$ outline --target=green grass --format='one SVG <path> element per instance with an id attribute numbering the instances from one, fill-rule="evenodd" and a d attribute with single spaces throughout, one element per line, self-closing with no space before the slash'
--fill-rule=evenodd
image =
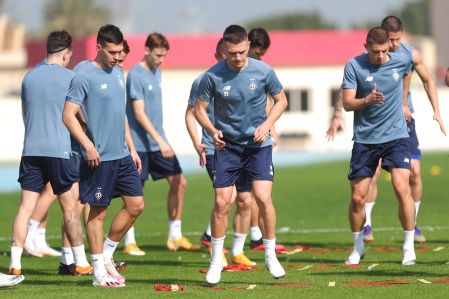
<path id="1" fill-rule="evenodd" d="M 313 249 L 289 255 L 281 254 L 279 258 L 287 270 L 287 278 L 277 281 L 272 279 L 263 264 L 263 252 L 247 251 L 247 255 L 258 263 L 257 270 L 223 273 L 221 284 L 211 289 L 204 284 L 205 274 L 200 273 L 199 269 L 207 269 L 209 260 L 207 251 L 195 252 L 168 252 L 165 247 L 168 226 L 165 206 L 167 187 L 165 182 L 150 183 L 146 187 L 146 209 L 135 225 L 138 243 L 148 254 L 143 257 L 132 257 L 121 253 L 122 245 L 116 252 L 116 260 L 125 260 L 130 266 L 123 272 L 127 280 L 127 288 L 107 290 L 92 288 L 90 277 L 62 277 L 55 274 L 60 259 L 23 257 L 22 265 L 26 278 L 24 283 L 13 288 L 0 290 L 0 297 L 19 298 L 60 298 L 77 296 L 81 298 L 150 298 L 154 297 L 239 298 L 357 298 L 447 298 L 449 278 L 448 231 L 449 233 L 447 193 L 448 156 L 441 154 L 425 154 L 422 163 L 424 193 L 418 222 L 428 240 L 424 247 L 417 246 L 418 265 L 411 267 L 402 267 L 400 263 L 402 258 L 401 248 L 403 237 L 397 217 L 397 204 L 390 185 L 383 171 L 379 184 L 379 196 L 373 211 L 374 242 L 367 246 L 367 255 L 360 268 L 348 268 L 342 265 L 352 241 L 347 218 L 347 209 L 350 196 L 347 178 L 348 161 L 296 167 L 277 168 L 273 197 L 277 211 L 278 241 L 291 249 L 295 245 L 304 245 Z M 188 175 L 188 187 L 186 195 L 183 229 L 194 242 L 199 242 L 200 233 L 205 229 L 213 201 L 213 193 L 205 173 Z M 12 221 L 18 205 L 19 193 L 0 194 L 0 208 L 2 220 L 0 250 L 0 270 L 6 271 L 9 264 L 9 239 Z M 47 236 L 58 236 L 61 216 L 57 204 L 51 208 Z M 186 288 L 182 293 L 168 292 L 155 292 L 152 287 L 158 283 L 163 284 L 180 283 Z M 121 200 L 114 200 L 110 210 L 111 216 L 121 206 Z M 441 175 L 430 175 L 430 168 L 437 164 L 441 169 Z M 59 244 L 59 238 L 49 238 L 50 244 L 56 248 Z M 229 248 L 233 237 L 229 234 L 225 244 Z M 427 285 L 417 280 L 424 279 L 433 283 Z M 257 286 L 251 290 L 246 290 L 252 283 Z M 368 266 L 379 264 L 369 272 Z M 335 287 L 329 287 L 329 282 L 335 282 Z M 439 247 L 445 247 L 439 251 L 432 251 Z"/>

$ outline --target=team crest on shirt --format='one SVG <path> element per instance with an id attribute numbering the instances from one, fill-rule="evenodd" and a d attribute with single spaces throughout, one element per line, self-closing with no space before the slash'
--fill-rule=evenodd
<path id="1" fill-rule="evenodd" d="M 119 86 L 120 85 L 123 89 L 125 86 L 124 80 L 121 78 L 121 76 L 118 75 Z"/>
<path id="2" fill-rule="evenodd" d="M 97 187 L 97 192 L 96 190 L 95 197 L 98 202 L 102 197 L 102 195 L 101 188 L 99 187 Z"/>
<path id="3" fill-rule="evenodd" d="M 395 81 L 398 81 L 400 79 L 400 75 L 398 73 L 396 68 L 393 69 L 393 74 L 392 76 Z"/>
<path id="4" fill-rule="evenodd" d="M 255 78 L 251 78 L 250 80 L 249 89 L 250 90 L 253 92 L 256 90 L 257 86 Z"/>
<path id="5" fill-rule="evenodd" d="M 229 96 L 229 94 L 231 87 L 230 85 L 225 85 L 223 88 L 223 95 L 225 96 Z"/>
<path id="6" fill-rule="evenodd" d="M 100 89 L 103 90 L 107 89 L 108 85 L 105 83 L 103 84 L 101 84 Z"/>

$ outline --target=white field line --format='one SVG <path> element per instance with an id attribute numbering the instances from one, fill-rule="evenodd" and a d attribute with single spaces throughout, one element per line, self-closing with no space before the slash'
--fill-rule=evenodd
<path id="1" fill-rule="evenodd" d="M 349 227 L 345 228 L 322 228 L 300 229 L 289 229 L 283 228 L 275 233 L 281 235 L 286 234 L 317 234 L 340 233 L 350 233 Z M 402 229 L 398 226 L 393 227 L 378 227 L 373 229 L 374 232 L 402 232 Z M 420 229 L 424 231 L 440 231 L 449 230 L 449 226 L 420 226 Z M 135 232 L 136 237 L 151 237 L 166 236 L 168 232 L 163 232 L 141 233 Z M 193 232 L 183 232 L 183 235 L 188 236 L 201 236 L 204 231 L 197 231 Z M 60 239 L 60 235 L 46 235 L 47 240 L 56 239 Z M 0 242 L 11 241 L 11 237 L 0 236 Z M 227 234 L 232 235 L 233 231 L 228 231 Z"/>

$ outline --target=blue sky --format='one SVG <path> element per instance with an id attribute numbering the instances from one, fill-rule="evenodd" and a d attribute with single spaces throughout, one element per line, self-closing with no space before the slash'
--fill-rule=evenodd
<path id="1" fill-rule="evenodd" d="M 204 0 L 168 0 L 164 1 L 146 0 L 96 0 L 105 4 L 115 11 L 115 18 L 112 22 L 118 25 L 125 31 L 131 33 L 146 33 L 150 31 L 158 31 L 166 33 L 205 32 L 221 32 L 227 25 L 235 23 L 242 24 L 252 19 L 267 16 L 297 11 L 317 11 L 327 20 L 336 23 L 342 29 L 349 28 L 351 24 L 380 20 L 390 11 L 416 0 L 378 0 L 374 1 L 360 0 L 250 0 L 228 0 L 224 1 Z M 24 23 L 31 32 L 36 32 L 43 23 L 42 9 L 43 4 L 52 0 L 4 0 L 1 12 L 9 14 L 15 23 Z"/>

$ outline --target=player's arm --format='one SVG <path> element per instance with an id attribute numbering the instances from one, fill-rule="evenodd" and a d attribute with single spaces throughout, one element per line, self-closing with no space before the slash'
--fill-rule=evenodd
<path id="1" fill-rule="evenodd" d="M 437 93 L 436 85 L 434 80 L 423 61 L 421 54 L 415 49 L 413 51 L 413 58 L 415 69 L 421 80 L 428 97 L 433 109 L 434 113 L 433 119 L 438 122 L 441 131 L 446 135 L 445 127 L 440 115 L 439 107 L 439 103 Z"/>
<path id="2" fill-rule="evenodd" d="M 253 137 L 254 142 L 261 143 L 265 141 L 268 137 L 270 130 L 279 117 L 280 117 L 285 110 L 288 104 L 285 93 L 282 89 L 278 94 L 271 96 L 273 100 L 273 105 L 265 121 L 261 125 L 257 127 L 254 133 L 254 139 Z"/>
<path id="3" fill-rule="evenodd" d="M 131 103 L 134 114 L 137 121 L 142 128 L 155 140 L 159 147 L 164 158 L 174 158 L 174 153 L 171 147 L 159 134 L 148 117 L 145 112 L 145 105 L 143 99 L 133 99 Z"/>
<path id="4" fill-rule="evenodd" d="M 343 89 L 343 106 L 346 111 L 354 111 L 363 109 L 369 105 L 374 104 L 384 104 L 384 96 L 382 92 L 377 92 L 376 88 L 376 84 L 374 82 L 373 88 L 371 92 L 368 96 L 361 98 L 356 98 L 356 90 L 348 88 L 349 89 Z"/>
<path id="5" fill-rule="evenodd" d="M 77 118 L 77 115 L 80 110 L 80 106 L 79 105 L 69 101 L 66 101 L 64 106 L 63 115 L 63 121 L 70 133 L 75 139 L 84 149 L 86 153 L 86 159 L 87 163 L 90 168 L 94 168 L 98 167 L 101 162 L 100 156 L 97 151 L 94 145 L 83 130 L 82 126 Z"/>
<path id="6" fill-rule="evenodd" d="M 279 144 L 280 137 L 275 127 L 275 125 L 273 125 L 270 131 L 272 139 L 273 139 L 273 146 L 275 146 Z M 268 94 L 267 97 L 267 103 L 266 110 L 267 116 L 271 110 L 273 104 L 270 96 Z"/>
<path id="7" fill-rule="evenodd" d="M 341 111 L 343 107 L 343 99 L 342 101 L 343 94 L 342 96 L 343 91 L 344 90 L 340 89 L 337 100 L 335 104 L 335 105 L 329 129 L 327 130 L 326 137 L 328 141 L 332 141 L 339 130 L 343 130 L 344 126 L 343 125 L 343 121 L 341 115 Z"/>
<path id="8" fill-rule="evenodd" d="M 411 120 L 411 112 L 408 106 L 408 104 L 407 102 L 410 85 L 412 72 L 410 70 L 407 75 L 404 76 L 403 81 L 403 92 L 402 105 L 405 116 L 406 122 L 410 122 Z"/>
<path id="9" fill-rule="evenodd" d="M 200 99 L 199 98 L 196 102 L 195 109 L 195 116 L 198 122 L 212 137 L 214 141 L 215 149 L 220 150 L 225 146 L 225 142 L 222 140 L 223 136 L 222 132 L 216 129 L 210 120 L 207 114 L 207 109 L 209 105 L 209 102 L 206 102 Z"/>
<path id="10" fill-rule="evenodd" d="M 138 172 L 140 173 L 142 169 L 142 165 L 141 160 L 135 148 L 135 147 L 130 130 L 128 120 L 128 119 L 125 115 L 125 139 L 127 143 L 131 155 L 137 167 Z"/>
<path id="11" fill-rule="evenodd" d="M 199 156 L 199 163 L 202 168 L 206 163 L 205 153 L 206 147 L 204 144 L 201 144 L 197 131 L 196 125 L 196 121 L 194 112 L 195 110 L 195 106 L 187 105 L 187 107 L 185 115 L 185 121 L 187 130 L 194 147 Z"/>

